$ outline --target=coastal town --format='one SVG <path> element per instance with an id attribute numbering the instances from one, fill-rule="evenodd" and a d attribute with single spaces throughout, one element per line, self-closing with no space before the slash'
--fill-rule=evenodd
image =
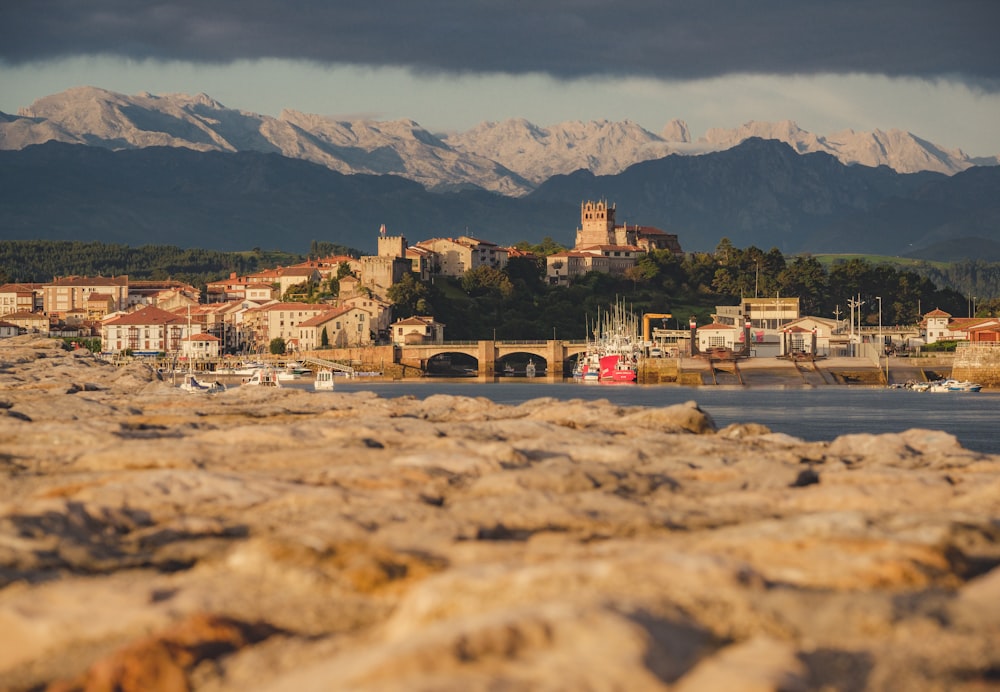
<path id="1" fill-rule="evenodd" d="M 388 235 L 384 224 L 378 231 L 376 255 L 356 257 L 335 255 L 206 283 L 204 291 L 177 280 L 130 280 L 128 276 L 64 276 L 47 283 L 10 283 L 0 286 L 0 338 L 32 333 L 66 339 L 99 339 L 105 357 L 154 357 L 214 364 L 228 357 L 271 354 L 339 360 L 338 350 L 383 347 L 377 359 L 424 372 L 431 357 L 448 353 L 447 326 L 430 314 L 395 318 L 389 289 L 409 277 L 431 282 L 435 277 L 460 277 L 481 267 L 503 270 L 511 258 L 526 255 L 525 251 L 470 236 L 426 239 L 411 245 L 403 235 Z M 798 296 L 744 297 L 736 304 L 716 306 L 709 323 L 680 326 L 687 316 L 658 313 L 635 315 L 627 332 L 628 348 L 618 347 L 623 364 L 646 360 L 669 360 L 707 356 L 716 360 L 857 358 L 881 367 L 882 357 L 920 353 L 921 348 L 940 341 L 955 341 L 981 349 L 1000 344 L 1000 319 L 955 316 L 936 308 L 923 314 L 921 323 L 901 326 L 863 324 L 853 309 L 841 319 L 801 313 Z M 592 272 L 625 277 L 645 254 L 655 250 L 684 255 L 677 236 L 653 227 L 616 222 L 616 205 L 602 201 L 583 201 L 573 249 L 545 255 L 545 282 L 555 287 Z M 533 365 L 553 377 L 583 373 L 586 348 L 558 350 L 524 347 Z M 478 375 L 502 375 L 513 368 L 498 349 L 456 349 L 473 355 Z M 336 284 L 336 297 L 320 302 L 306 302 L 306 291 L 320 283 Z M 404 348 L 429 345 L 438 348 L 408 358 Z M 664 367 L 646 368 L 660 374 Z M 653 381 L 670 381 L 658 374 Z"/>

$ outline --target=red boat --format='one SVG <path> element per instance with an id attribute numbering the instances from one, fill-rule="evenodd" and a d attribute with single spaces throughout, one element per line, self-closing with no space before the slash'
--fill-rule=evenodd
<path id="1" fill-rule="evenodd" d="M 634 362 L 617 354 L 605 355 L 600 358 L 600 370 L 599 379 L 605 381 L 609 380 L 619 382 L 634 382 L 636 379 L 636 366 Z"/>

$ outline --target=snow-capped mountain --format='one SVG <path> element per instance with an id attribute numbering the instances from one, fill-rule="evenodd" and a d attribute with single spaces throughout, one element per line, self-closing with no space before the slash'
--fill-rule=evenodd
<path id="1" fill-rule="evenodd" d="M 826 136 L 813 134 L 798 127 L 795 122 L 787 120 L 775 123 L 750 121 L 735 129 L 711 128 L 700 141 L 713 150 L 728 149 L 752 137 L 783 141 L 800 153 L 824 152 L 833 155 L 845 164 L 859 164 L 873 167 L 885 165 L 901 173 L 932 171 L 950 175 L 978 164 L 959 149 L 945 149 L 902 130 L 892 129 L 888 131 L 860 132 L 846 130 Z M 997 164 L 997 156 L 991 161 L 977 162 Z"/>
<path id="2" fill-rule="evenodd" d="M 506 195 L 519 196 L 529 192 L 533 186 L 489 159 L 456 151 L 411 120 L 382 122 L 367 120 L 342 121 L 285 110 L 278 118 L 228 108 L 204 94 L 193 96 L 181 94 L 157 95 L 146 93 L 128 96 L 92 87 L 79 87 L 43 98 L 0 122 L 0 149 L 16 149 L 50 140 L 104 147 L 116 150 L 160 146 L 183 147 L 201 151 L 250 151 L 279 154 L 291 158 L 306 160 L 345 174 L 393 174 L 413 180 L 432 190 L 480 187 Z"/>
<path id="3" fill-rule="evenodd" d="M 729 149 L 752 137 L 781 140 L 800 153 L 826 152 L 846 164 L 885 165 L 899 172 L 934 171 L 951 175 L 975 165 L 998 165 L 1000 157 L 973 159 L 957 149 L 946 149 L 904 131 L 840 132 L 825 137 L 801 129 L 793 122 L 750 122 L 733 129 L 713 129 L 694 141 L 685 122 L 673 119 L 657 135 L 630 121 L 565 122 L 544 129 L 522 119 L 484 123 L 465 132 L 436 136 L 411 120 L 384 121 L 360 120 L 345 121 L 288 110 L 274 117 L 228 108 L 206 95 L 156 95 L 145 93 L 129 96 L 93 87 L 80 87 L 42 98 L 13 116 L 0 113 L 0 149 L 15 150 L 52 140 L 119 150 L 157 146 L 184 147 L 200 151 L 249 151 L 271 153 L 312 162 L 345 174 L 393 174 L 418 182 L 431 191 L 477 187 L 508 196 L 523 196 L 554 175 L 585 169 L 597 175 L 615 175 L 636 163 L 676 154 L 693 155 Z"/>

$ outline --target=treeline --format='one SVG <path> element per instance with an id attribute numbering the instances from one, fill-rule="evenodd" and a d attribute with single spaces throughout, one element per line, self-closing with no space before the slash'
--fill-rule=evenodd
<path id="1" fill-rule="evenodd" d="M 244 252 L 225 252 L 158 245 L 134 247 L 96 242 L 31 240 L 27 241 L 0 241 L 0 283 L 15 282 L 48 282 L 59 276 L 113 276 L 126 275 L 135 280 L 157 280 L 176 279 L 202 288 L 206 282 L 226 277 L 232 272 L 242 275 L 281 265 L 293 264 L 306 260 L 305 256 L 278 251 L 265 251 L 257 248 Z M 331 243 L 314 241 L 310 248 L 310 256 L 317 257 L 341 254 L 359 256 L 356 250 Z"/>
<path id="2" fill-rule="evenodd" d="M 586 338 L 587 324 L 617 299 L 624 300 L 632 312 L 672 313 L 668 327 L 685 329 L 691 315 L 705 325 L 718 305 L 736 305 L 742 297 L 799 297 L 802 314 L 844 319 L 850 315 L 850 302 L 860 303 L 861 323 L 877 325 L 880 311 L 883 324 L 911 324 L 936 307 L 960 317 L 972 310 L 967 298 L 953 289 L 940 289 L 930 279 L 911 271 L 854 259 L 825 267 L 811 256 L 784 257 L 778 250 L 740 249 L 724 238 L 713 253 L 691 253 L 679 258 L 667 251 L 654 251 L 643 257 L 625 278 L 592 272 L 563 287 L 546 284 L 544 259 L 512 258 L 504 270 L 481 267 L 458 279 L 437 278 L 431 283 L 422 283 L 411 278 L 391 289 L 389 297 L 396 307 L 395 316 L 432 315 L 445 324 L 448 339 L 499 339 Z M 552 246 L 521 245 L 522 249 L 551 254 Z M 985 300 L 978 305 L 980 316 L 1000 306 Z"/>
<path id="3" fill-rule="evenodd" d="M 922 276 L 927 277 L 937 285 L 951 287 L 967 296 L 974 296 L 984 300 L 1000 298 L 1000 263 L 977 260 L 962 260 L 939 266 L 928 263 L 921 263 L 915 266 L 914 270 Z"/>

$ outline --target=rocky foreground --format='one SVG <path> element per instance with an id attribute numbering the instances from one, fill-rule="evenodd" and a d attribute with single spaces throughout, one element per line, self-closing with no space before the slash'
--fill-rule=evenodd
<path id="1" fill-rule="evenodd" d="M 238 389 L 210 397 L 181 393 L 141 364 L 117 369 L 83 352 L 63 351 L 56 342 L 20 337 L 0 341 L 0 688 L 10 690 L 982 690 L 1000 683 L 1000 458 L 965 450 L 948 434 L 919 430 L 893 435 L 847 435 L 828 443 L 806 443 L 749 423 L 720 430 L 694 403 L 655 410 L 540 398 L 515 407 L 450 395 L 386 400 L 374 395 Z"/>

